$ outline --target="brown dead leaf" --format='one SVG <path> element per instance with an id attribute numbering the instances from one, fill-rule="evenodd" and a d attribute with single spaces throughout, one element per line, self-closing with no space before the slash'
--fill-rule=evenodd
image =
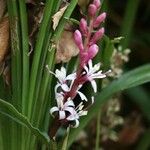
<path id="1" fill-rule="evenodd" d="M 58 12 L 54 14 L 52 18 L 53 20 L 53 29 L 55 30 L 58 25 L 59 22 L 64 13 L 68 6 L 68 4 L 65 5 L 65 6 L 61 8 Z"/>
<path id="2" fill-rule="evenodd" d="M 0 0 L 0 21 L 3 16 L 6 8 L 6 0 Z"/>
<path id="3" fill-rule="evenodd" d="M 4 58 L 8 51 L 9 43 L 9 22 L 8 17 L 4 18 L 3 18 L 0 23 L 0 64 L 2 62 Z"/>
<path id="4" fill-rule="evenodd" d="M 33 51 L 36 40 L 37 35 L 42 19 L 43 19 L 44 7 L 43 3 L 38 4 L 29 6 L 28 7 L 28 21 L 30 26 L 29 29 L 29 39 L 30 51 L 28 55 L 30 55 L 32 52 Z"/>
<path id="5" fill-rule="evenodd" d="M 81 7 L 87 6 L 89 2 L 89 0 L 78 0 L 78 5 Z"/>
<path id="6" fill-rule="evenodd" d="M 73 32 L 69 31 L 63 31 L 63 32 L 60 39 L 57 43 L 56 59 L 56 63 L 60 63 L 61 61 L 63 62 L 67 62 L 72 58 L 70 57 L 76 56 L 79 52 L 79 51 L 74 41 L 73 36 Z"/>

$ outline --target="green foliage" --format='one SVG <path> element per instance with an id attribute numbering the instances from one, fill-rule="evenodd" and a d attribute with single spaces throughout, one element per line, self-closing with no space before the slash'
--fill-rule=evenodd
<path id="1" fill-rule="evenodd" d="M 50 140 L 47 134 L 43 132 L 39 131 L 39 129 L 32 126 L 27 117 L 26 117 L 19 112 L 17 110 L 14 106 L 9 103 L 5 101 L 0 99 L 0 113 L 8 117 L 9 117 L 21 125 L 22 125 L 28 128 L 31 132 L 33 134 L 41 139 L 47 144 L 51 143 L 50 142 Z"/>
<path id="2" fill-rule="evenodd" d="M 7 0 L 8 12 L 10 22 L 11 42 L 11 89 L 5 89 L 4 84 L 0 78 L 0 103 L 0 127 L 0 149 L 3 150 L 17 150 L 36 149 L 38 141 L 43 146 L 43 150 L 47 149 L 58 149 L 59 144 L 52 141 L 48 136 L 49 116 L 48 111 L 55 98 L 50 90 L 53 88 L 52 77 L 45 68 L 47 64 L 52 71 L 55 66 L 55 58 L 56 42 L 60 37 L 66 23 L 67 22 L 71 22 L 79 26 L 79 21 L 74 18 L 70 18 L 71 15 L 74 9 L 77 4 L 78 0 L 71 0 L 69 5 L 61 18 L 55 32 L 52 28 L 52 17 L 58 10 L 62 1 L 60 0 L 46 0 L 43 18 L 40 26 L 33 53 L 33 58 L 30 60 L 29 51 L 29 43 L 28 22 L 26 6 L 26 0 Z M 69 147 L 75 139 L 75 138 L 84 127 L 88 124 L 91 119 L 99 113 L 101 105 L 108 101 L 114 94 L 127 89 L 127 94 L 131 97 L 134 102 L 138 104 L 145 116 L 150 120 L 150 113 L 149 106 L 150 108 L 149 95 L 142 88 L 138 88 L 128 89 L 130 88 L 146 83 L 150 81 L 150 64 L 147 64 L 126 73 L 116 80 L 112 82 L 99 93 L 96 96 L 96 102 L 90 109 L 88 115 L 80 120 L 80 126 L 76 129 L 72 129 L 71 132 L 67 132 L 66 136 L 61 144 L 63 150 L 67 149 L 68 142 L 69 140 Z M 121 32 L 123 37 L 125 37 L 122 41 L 123 47 L 128 47 L 136 13 L 139 4 L 139 0 L 133 1 L 128 0 L 127 6 Z M 107 71 L 110 67 L 110 61 L 114 48 L 114 44 L 120 42 L 120 38 L 112 40 L 105 35 L 102 42 L 98 45 L 102 46 L 102 50 L 95 59 L 95 63 L 101 61 L 103 64 L 103 69 Z M 138 146 L 138 149 L 146 150 L 149 145 L 148 141 L 149 137 L 149 130 L 148 133 L 144 134 Z M 70 62 L 66 65 L 68 73 L 71 73 L 78 62 L 78 58 L 72 58 Z M 96 147 L 99 148 L 99 126 L 97 126 L 97 141 Z M 109 11 L 108 1 L 106 0 L 102 8 Z M 146 33 L 144 38 L 149 36 Z M 98 86 L 101 87 L 101 81 Z M 100 119 L 98 114 L 98 120 Z"/>

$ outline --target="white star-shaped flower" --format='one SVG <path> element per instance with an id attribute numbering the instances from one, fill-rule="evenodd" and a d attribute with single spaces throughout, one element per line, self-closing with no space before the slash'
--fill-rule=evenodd
<path id="1" fill-rule="evenodd" d="M 54 115 L 53 114 L 54 112 L 58 112 L 59 114 L 59 120 L 65 119 L 67 116 L 66 117 L 66 112 L 70 112 L 68 113 L 73 114 L 74 112 L 74 106 L 75 106 L 72 100 L 69 98 L 68 99 L 65 103 L 63 102 L 64 98 L 63 95 L 62 95 L 58 93 L 57 94 L 56 98 L 57 102 L 57 106 L 51 108 L 50 110 L 50 114 Z"/>
<path id="2" fill-rule="evenodd" d="M 83 108 L 84 106 L 82 101 L 74 110 L 66 119 L 69 121 L 75 121 L 75 125 L 71 127 L 77 128 L 79 125 L 79 120 L 80 116 L 88 115 L 87 114 L 88 111 L 84 111 Z"/>
<path id="3" fill-rule="evenodd" d="M 100 69 L 100 63 L 97 64 L 93 66 L 92 64 L 92 60 L 89 60 L 88 64 L 88 68 L 87 66 L 84 66 L 84 68 L 86 72 L 83 73 L 86 74 L 87 80 L 89 80 L 90 81 L 92 86 L 95 93 L 97 92 L 97 85 L 95 80 L 94 79 L 100 78 L 98 79 L 103 78 L 105 78 L 107 73 L 111 71 L 109 70 L 108 72 L 104 73 L 101 72 L 103 71 L 98 69 Z"/>
<path id="4" fill-rule="evenodd" d="M 48 69 L 49 73 L 53 74 L 58 80 L 59 81 L 56 86 L 57 88 L 60 87 L 64 90 L 63 91 L 67 92 L 71 90 L 70 89 L 72 85 L 72 84 L 76 77 L 76 73 L 74 73 L 67 75 L 66 69 L 62 66 L 60 70 L 58 69 L 56 69 L 55 73 L 49 70 L 48 65 L 45 67 Z M 70 80 L 71 80 L 70 88 L 67 84 L 67 81 Z"/>

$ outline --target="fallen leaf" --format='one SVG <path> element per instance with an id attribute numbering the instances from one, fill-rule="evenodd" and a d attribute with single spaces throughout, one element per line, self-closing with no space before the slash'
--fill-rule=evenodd
<path id="1" fill-rule="evenodd" d="M 79 50 L 76 45 L 74 41 L 73 34 L 73 32 L 72 31 L 68 31 L 64 30 L 59 41 L 57 43 L 56 59 L 56 63 L 64 62 L 68 62 L 72 57 L 77 55 L 79 52 Z"/>
<path id="2" fill-rule="evenodd" d="M 6 0 L 0 0 L 0 21 L 3 16 L 6 8 Z"/>
<path id="3" fill-rule="evenodd" d="M 8 51 L 9 43 L 9 22 L 8 17 L 4 18 L 3 18 L 0 23 L 0 64 L 4 59 L 4 58 Z"/>
<path id="4" fill-rule="evenodd" d="M 41 3 L 37 5 L 33 5 L 29 7 L 28 8 L 28 14 L 29 18 L 28 16 L 28 21 L 30 25 L 29 32 L 29 39 L 30 51 L 28 55 L 30 55 L 32 52 L 33 51 L 36 40 L 36 38 L 38 31 L 40 25 L 43 18 L 44 8 L 44 7 L 43 3 Z"/>
<path id="5" fill-rule="evenodd" d="M 58 12 L 54 14 L 52 18 L 53 20 L 53 29 L 55 30 L 58 25 L 59 22 L 64 13 L 68 6 L 68 4 L 65 5 L 65 6 L 61 8 Z"/>

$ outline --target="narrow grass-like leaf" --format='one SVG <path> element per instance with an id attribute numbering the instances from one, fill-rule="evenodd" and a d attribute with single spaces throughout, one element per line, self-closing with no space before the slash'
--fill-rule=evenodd
<path id="1" fill-rule="evenodd" d="M 20 124 L 27 127 L 31 132 L 33 134 L 41 139 L 46 143 L 48 144 L 50 141 L 50 140 L 47 134 L 43 132 L 42 132 L 37 128 L 33 127 L 27 118 L 28 117 L 26 117 L 19 112 L 17 110 L 14 106 L 7 102 L 1 99 L 0 100 L 0 113 L 1 113 L 9 117 Z"/>
<path id="2" fill-rule="evenodd" d="M 136 150 L 149 150 L 150 146 L 150 129 L 148 129 L 143 135 L 141 138 L 141 139 L 137 145 Z"/>
<path id="3" fill-rule="evenodd" d="M 68 140 L 70 131 L 70 127 L 67 128 L 67 133 L 63 141 L 62 148 L 62 150 L 67 150 L 68 144 Z"/>
<path id="4" fill-rule="evenodd" d="M 12 103 L 20 112 L 22 108 L 21 107 L 22 101 L 21 97 L 22 89 L 22 67 L 21 46 L 20 30 L 20 26 L 19 17 L 17 0 L 7 0 L 7 4 L 8 10 L 10 27 L 11 41 L 11 76 L 12 94 L 11 104 Z M 21 128 L 14 122 L 13 122 L 9 124 L 11 131 L 11 149 L 13 150 L 20 149 L 21 147 Z M 8 144 L 7 142 L 6 144 Z"/>
<path id="5" fill-rule="evenodd" d="M 35 101 L 34 96 L 34 92 L 36 89 L 36 81 L 38 74 L 38 69 L 40 60 L 41 52 L 42 54 L 42 49 L 45 37 L 45 36 L 49 22 L 50 18 L 52 14 L 51 13 L 53 5 L 54 0 L 47 0 L 45 10 L 45 12 L 43 16 L 43 19 L 40 29 L 37 40 L 35 47 L 33 60 L 31 72 L 30 85 L 29 92 L 30 90 L 29 95 L 29 99 L 27 114 L 29 115 L 27 115 L 31 120 L 32 108 L 33 106 L 34 108 Z"/>
<path id="6" fill-rule="evenodd" d="M 23 113 L 25 113 L 25 109 L 28 91 L 29 85 L 29 55 L 28 57 L 29 50 L 29 46 L 28 29 L 27 14 L 25 0 L 21 0 L 21 1 L 19 0 L 19 8 L 20 14 L 21 30 L 21 35 L 22 51 L 22 55 L 23 59 L 22 61 L 23 67 L 22 72 L 23 70 L 22 77 L 23 75 L 22 80 L 22 108 Z"/>
<path id="7" fill-rule="evenodd" d="M 80 122 L 80 126 L 76 129 L 73 129 L 71 132 L 69 139 L 69 145 L 73 142 L 75 138 L 79 133 L 88 123 L 92 118 L 94 116 L 97 114 L 102 104 L 109 100 L 110 97 L 114 94 L 123 90 L 140 85 L 145 83 L 150 82 L 150 64 L 149 64 L 142 66 L 138 68 L 128 72 L 121 76 L 119 79 L 115 80 L 109 85 L 100 92 L 102 93 L 97 94 L 96 99 L 94 104 L 89 111 L 88 115 L 85 117 L 81 118 Z"/>
<path id="8" fill-rule="evenodd" d="M 28 96 L 29 82 L 29 55 L 28 57 L 29 49 L 29 45 L 28 28 L 27 16 L 26 5 L 25 0 L 21 0 L 21 1 L 19 0 L 19 11 L 20 17 L 21 33 L 21 40 L 22 48 L 21 46 L 22 54 L 22 106 L 21 104 L 22 108 L 22 113 L 25 114 L 26 106 L 26 102 L 28 97 L 26 96 Z M 22 136 L 20 140 L 21 140 L 20 145 L 21 143 L 22 149 L 23 150 L 25 146 L 24 147 L 25 142 L 24 138 L 26 138 L 24 128 L 22 128 L 22 132 L 21 134 Z"/>
<path id="9" fill-rule="evenodd" d="M 124 19 L 122 23 L 121 34 L 121 36 L 126 37 L 122 40 L 122 44 L 123 48 L 127 48 L 129 44 L 131 35 L 132 31 L 131 33 L 133 27 L 136 14 L 140 1 L 141 0 L 128 0 L 127 5 L 125 10 L 125 14 Z"/>
<path id="10" fill-rule="evenodd" d="M 48 96 L 46 95 L 50 95 L 47 93 L 50 92 L 50 76 L 48 72 L 45 67 L 41 87 L 41 91 L 39 96 L 39 100 L 41 101 L 43 105 L 41 105 L 43 109 L 43 110 L 47 110 L 47 109 L 49 105 L 47 105 L 47 101 L 46 101 Z M 69 5 L 62 18 L 59 23 L 58 27 L 57 27 L 53 37 L 52 36 L 52 41 L 57 40 L 59 39 L 62 32 L 64 28 L 64 26 L 66 22 L 66 19 L 65 21 L 64 17 L 68 17 L 69 18 L 77 3 L 77 0 L 72 0 Z M 45 64 L 48 65 L 51 70 L 53 70 L 54 59 L 55 49 L 54 45 L 51 45 L 50 43 L 49 48 L 47 54 L 47 56 Z M 44 115 L 42 111 L 42 115 L 40 112 L 38 119 L 38 123 L 40 121 L 39 119 Z"/>

